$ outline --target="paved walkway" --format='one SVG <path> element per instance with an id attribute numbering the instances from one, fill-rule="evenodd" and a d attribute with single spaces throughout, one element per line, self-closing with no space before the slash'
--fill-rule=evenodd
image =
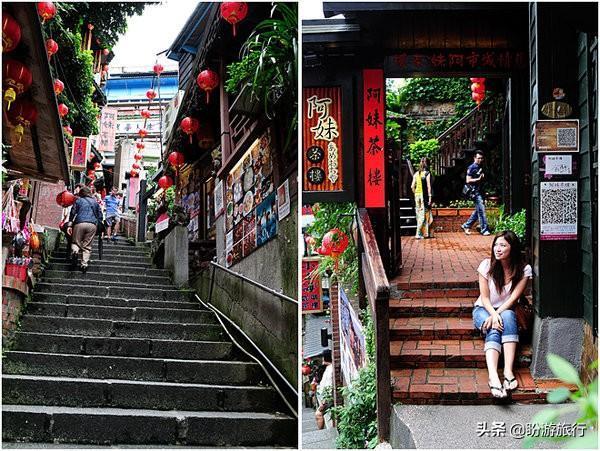
<path id="1" fill-rule="evenodd" d="M 399 289 L 417 289 L 459 286 L 477 286 L 477 279 L 476 270 L 482 260 L 490 255 L 493 235 L 483 236 L 475 232 L 468 236 L 460 232 L 437 233 L 434 239 L 415 240 L 412 236 L 402 236 L 402 251 L 403 267 L 400 275 L 390 281 L 392 285 L 397 285 Z"/>
<path id="2" fill-rule="evenodd" d="M 337 436 L 337 430 L 334 428 L 330 428 L 321 430 L 317 429 L 315 417 L 315 409 L 304 407 L 302 413 L 302 449 L 335 449 L 335 440 Z"/>

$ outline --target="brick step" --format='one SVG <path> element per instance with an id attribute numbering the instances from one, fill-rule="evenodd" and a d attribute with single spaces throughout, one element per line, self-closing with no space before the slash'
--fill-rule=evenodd
<path id="1" fill-rule="evenodd" d="M 119 298 L 165 301 L 188 301 L 193 298 L 194 290 L 178 290 L 173 287 L 165 288 L 131 287 L 120 287 L 92 286 L 76 285 L 69 283 L 53 283 L 41 282 L 36 284 L 35 288 L 36 292 L 43 293 L 57 293 L 84 296 L 89 296 Z M 64 280 L 61 282 L 68 282 L 68 280 Z"/>
<path id="2" fill-rule="evenodd" d="M 227 385 L 243 385 L 258 384 L 264 376 L 259 365 L 253 362 L 205 360 L 188 360 L 164 358 L 148 358 L 109 356 L 95 356 L 18 351 L 7 351 L 3 359 L 3 374 L 11 374 L 62 377 L 84 377 L 94 379 L 115 379 L 141 381 L 157 381 Z"/>
<path id="3" fill-rule="evenodd" d="M 102 306 L 127 307 L 131 308 L 140 307 L 145 307 L 167 309 L 181 309 L 198 310 L 200 307 L 199 303 L 190 300 L 175 302 L 158 300 L 128 299 L 114 297 L 82 296 L 75 294 L 71 294 L 44 292 L 40 293 L 35 291 L 32 298 L 34 302 L 51 303 L 55 303 L 71 305 L 91 305 Z"/>
<path id="4" fill-rule="evenodd" d="M 122 274 L 119 269 L 112 272 L 106 271 L 102 272 L 96 271 L 83 274 L 79 271 L 63 271 L 50 269 L 44 272 L 44 279 L 53 280 L 62 280 L 60 279 L 99 281 L 106 284 L 111 284 L 115 282 L 131 284 L 139 284 L 158 285 L 162 284 L 167 285 L 171 285 L 171 280 L 167 274 L 153 275 L 145 273 L 143 275 L 135 274 Z"/>
<path id="5" fill-rule="evenodd" d="M 455 290 L 469 290 L 476 289 L 478 292 L 478 280 L 473 277 L 466 279 L 465 278 L 454 280 L 443 280 L 435 281 L 431 280 L 431 276 L 422 275 L 419 271 L 416 271 L 416 275 L 413 275 L 409 281 L 399 281 L 395 283 L 398 290 L 410 290 L 421 291 L 434 289 L 444 290 L 448 289 Z"/>
<path id="6" fill-rule="evenodd" d="M 215 323 L 215 315 L 212 311 L 206 310 L 173 309 L 138 307 L 120 307 L 89 305 L 72 305 L 56 303 L 46 303 L 32 302 L 27 305 L 26 313 L 31 315 L 56 316 L 71 318 L 105 319 L 107 320 L 140 321 L 179 323 L 193 323 L 208 324 Z"/>
<path id="7" fill-rule="evenodd" d="M 545 403 L 547 390 L 537 386 L 528 368 L 516 368 L 515 375 L 519 384 L 519 388 L 511 394 L 510 398 L 499 400 L 492 397 L 488 384 L 488 374 L 487 369 L 481 368 L 420 368 L 418 369 L 400 369 L 392 370 L 393 400 L 405 404 L 484 404 L 516 402 L 523 403 Z"/>
<path id="8" fill-rule="evenodd" d="M 232 350 L 232 342 L 222 341 L 198 341 L 121 337 L 112 337 L 59 334 L 51 333 L 17 332 L 11 349 L 17 351 L 26 351 L 47 353 L 116 356 L 202 360 L 225 360 L 230 358 Z"/>
<path id="9" fill-rule="evenodd" d="M 2 380 L 3 393 L 2 398 L 3 404 L 37 405 L 75 407 L 125 408 L 171 410 L 261 412 L 276 410 L 280 407 L 276 391 L 272 387 L 250 386 L 234 386 L 199 384 L 141 381 L 131 381 L 115 379 L 97 379 L 20 375 L 3 375 Z"/>
<path id="10" fill-rule="evenodd" d="M 483 350 L 484 344 L 484 339 L 463 340 L 423 340 L 391 341 L 390 346 L 390 357 L 392 369 L 405 368 L 486 368 L 485 355 Z M 519 367 L 530 367 L 532 352 L 528 344 L 519 348 L 516 364 Z"/>
<path id="11" fill-rule="evenodd" d="M 450 315 L 464 317 L 471 317 L 475 299 L 459 297 L 461 298 L 394 298 L 389 300 L 390 314 L 391 318 L 422 316 L 446 316 Z"/>
<path id="12" fill-rule="evenodd" d="M 469 298 L 474 303 L 479 296 L 479 288 L 474 286 L 472 287 L 465 286 L 455 287 L 447 286 L 450 285 L 444 282 L 442 283 L 427 283 L 426 287 L 414 289 L 405 289 L 399 288 L 400 292 L 399 298 L 414 298 L 418 299 L 431 298 Z"/>
<path id="13" fill-rule="evenodd" d="M 211 447 L 254 446 L 262 448 L 270 448 L 278 446 L 294 447 L 297 439 L 297 421 L 289 416 L 277 413 L 245 412 L 214 412 L 166 411 L 108 408 L 102 409 L 47 406 L 24 406 L 5 404 L 2 407 L 4 441 L 26 442 L 83 443 L 99 445 L 145 444 L 199 445 Z"/>
<path id="14" fill-rule="evenodd" d="M 401 318 L 394 318 L 389 320 L 390 328 L 390 341 L 397 340 L 434 340 L 438 339 L 447 340 L 460 340 L 464 339 L 469 340 L 480 333 L 473 327 L 473 320 L 470 318 L 450 316 L 436 317 L 417 316 L 419 317 Z"/>

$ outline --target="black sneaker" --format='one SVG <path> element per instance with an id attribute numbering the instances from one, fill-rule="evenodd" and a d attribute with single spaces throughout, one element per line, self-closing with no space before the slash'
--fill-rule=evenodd
<path id="1" fill-rule="evenodd" d="M 80 269 L 82 273 L 82 274 L 86 274 L 88 269 L 88 266 L 87 265 L 85 266 L 82 265 L 80 268 Z"/>

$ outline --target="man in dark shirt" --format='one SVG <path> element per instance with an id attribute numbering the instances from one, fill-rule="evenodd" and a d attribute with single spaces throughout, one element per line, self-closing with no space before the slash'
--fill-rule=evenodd
<path id="1" fill-rule="evenodd" d="M 475 204 L 475 209 L 467 221 L 461 227 L 467 235 L 471 234 L 470 227 L 477 221 L 479 221 L 481 235 L 487 236 L 490 235 L 486 218 L 482 187 L 484 176 L 482 165 L 484 158 L 483 151 L 477 150 L 474 156 L 474 162 L 467 168 L 466 183 L 472 186 L 473 194 L 473 200 Z"/>

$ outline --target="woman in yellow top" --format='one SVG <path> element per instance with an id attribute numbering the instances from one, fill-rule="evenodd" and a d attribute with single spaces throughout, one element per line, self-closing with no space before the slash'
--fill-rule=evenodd
<path id="1" fill-rule="evenodd" d="M 420 159 L 419 171 L 414 173 L 411 188 L 415 197 L 415 206 L 417 226 L 415 239 L 420 239 L 433 237 L 429 227 L 433 221 L 431 213 L 432 194 L 431 175 L 429 171 L 429 160 L 424 157 Z"/>

